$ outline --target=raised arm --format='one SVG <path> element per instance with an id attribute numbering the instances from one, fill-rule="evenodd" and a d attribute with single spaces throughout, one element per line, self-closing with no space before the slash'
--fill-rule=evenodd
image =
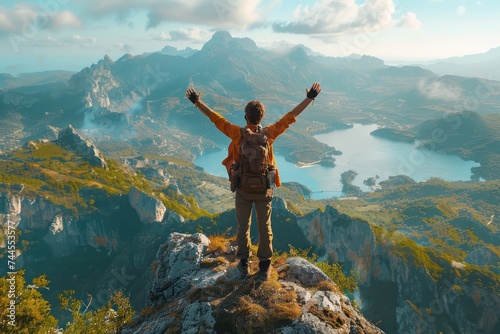
<path id="1" fill-rule="evenodd" d="M 190 87 L 191 88 L 188 88 L 186 92 L 186 96 L 195 106 L 197 108 L 205 115 L 210 118 L 210 116 L 213 112 L 208 106 L 204 104 L 200 97 L 201 93 L 197 94 L 194 88 Z"/>
<path id="2" fill-rule="evenodd" d="M 308 96 L 293 109 L 291 111 L 292 114 L 296 117 L 300 115 L 305 109 L 316 97 L 321 91 L 321 87 L 319 83 L 315 82 L 316 83 L 313 83 L 311 88 L 309 91 L 306 87 L 306 96 Z"/>
<path id="3" fill-rule="evenodd" d="M 189 87 L 186 92 L 186 96 L 195 106 L 198 109 L 213 122 L 217 129 L 232 139 L 238 138 L 240 134 L 240 127 L 229 122 L 222 116 L 203 103 L 200 97 L 201 93 L 196 93 L 195 88 Z"/>

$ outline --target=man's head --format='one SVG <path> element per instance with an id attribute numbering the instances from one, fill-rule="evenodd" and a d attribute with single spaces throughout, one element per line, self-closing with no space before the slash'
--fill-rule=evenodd
<path id="1" fill-rule="evenodd" d="M 248 102 L 245 108 L 245 118 L 249 124 L 255 125 L 259 124 L 264 116 L 265 112 L 265 108 L 263 104 L 259 101 L 254 100 L 249 102 Z"/>

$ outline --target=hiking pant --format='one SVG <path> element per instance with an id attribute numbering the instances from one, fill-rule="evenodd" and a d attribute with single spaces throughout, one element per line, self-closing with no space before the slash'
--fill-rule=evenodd
<path id="1" fill-rule="evenodd" d="M 238 226 L 237 227 L 237 241 L 238 249 L 235 257 L 242 259 L 247 259 L 250 254 L 251 239 L 250 238 L 250 229 L 253 203 L 255 203 L 259 237 L 257 255 L 260 261 L 270 260 L 273 253 L 273 248 L 272 244 L 273 236 L 271 224 L 271 219 L 273 192 L 273 188 L 269 188 L 265 193 L 251 193 L 238 189 L 236 190 L 235 203 L 236 213 Z"/>

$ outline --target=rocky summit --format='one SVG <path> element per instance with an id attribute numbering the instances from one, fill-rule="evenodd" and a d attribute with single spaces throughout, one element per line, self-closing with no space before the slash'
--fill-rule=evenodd
<path id="1" fill-rule="evenodd" d="M 86 139 L 76 132 L 76 131 L 70 124 L 67 128 L 60 131 L 56 143 L 64 147 L 69 148 L 88 160 L 91 165 L 108 169 L 108 167 L 102 154 L 97 148 L 91 141 Z"/>
<path id="2" fill-rule="evenodd" d="M 280 257 L 274 260 L 270 280 L 265 282 L 259 282 L 255 277 L 255 273 L 246 279 L 241 279 L 236 264 L 234 242 L 220 237 L 206 237 L 203 233 L 183 234 L 174 232 L 169 235 L 167 243 L 158 250 L 154 266 L 155 274 L 149 291 L 148 306 L 136 317 L 134 322 L 122 330 L 122 334 L 155 333 L 252 333 L 256 332 L 289 334 L 298 333 L 383 333 L 380 329 L 365 319 L 359 311 L 326 274 L 305 259 L 298 257 Z M 250 262 L 250 274 L 257 271 L 257 260 Z"/>

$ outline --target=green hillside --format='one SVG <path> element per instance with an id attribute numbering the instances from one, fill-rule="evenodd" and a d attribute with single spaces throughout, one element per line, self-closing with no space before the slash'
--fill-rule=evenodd
<path id="1" fill-rule="evenodd" d="M 102 191 L 104 196 L 126 194 L 132 185 L 149 192 L 152 188 L 145 179 L 131 170 L 125 168 L 115 161 L 107 160 L 109 170 L 91 165 L 83 159 L 77 156 L 72 152 L 64 149 L 52 142 L 38 143 L 33 142 L 23 148 L 0 156 L 0 184 L 4 185 L 13 184 L 24 185 L 24 196 L 42 196 L 47 198 L 55 204 L 63 206 L 81 214 L 93 209 L 93 202 L 91 198 L 85 200 L 81 195 L 81 190 L 90 189 L 98 192 Z"/>

